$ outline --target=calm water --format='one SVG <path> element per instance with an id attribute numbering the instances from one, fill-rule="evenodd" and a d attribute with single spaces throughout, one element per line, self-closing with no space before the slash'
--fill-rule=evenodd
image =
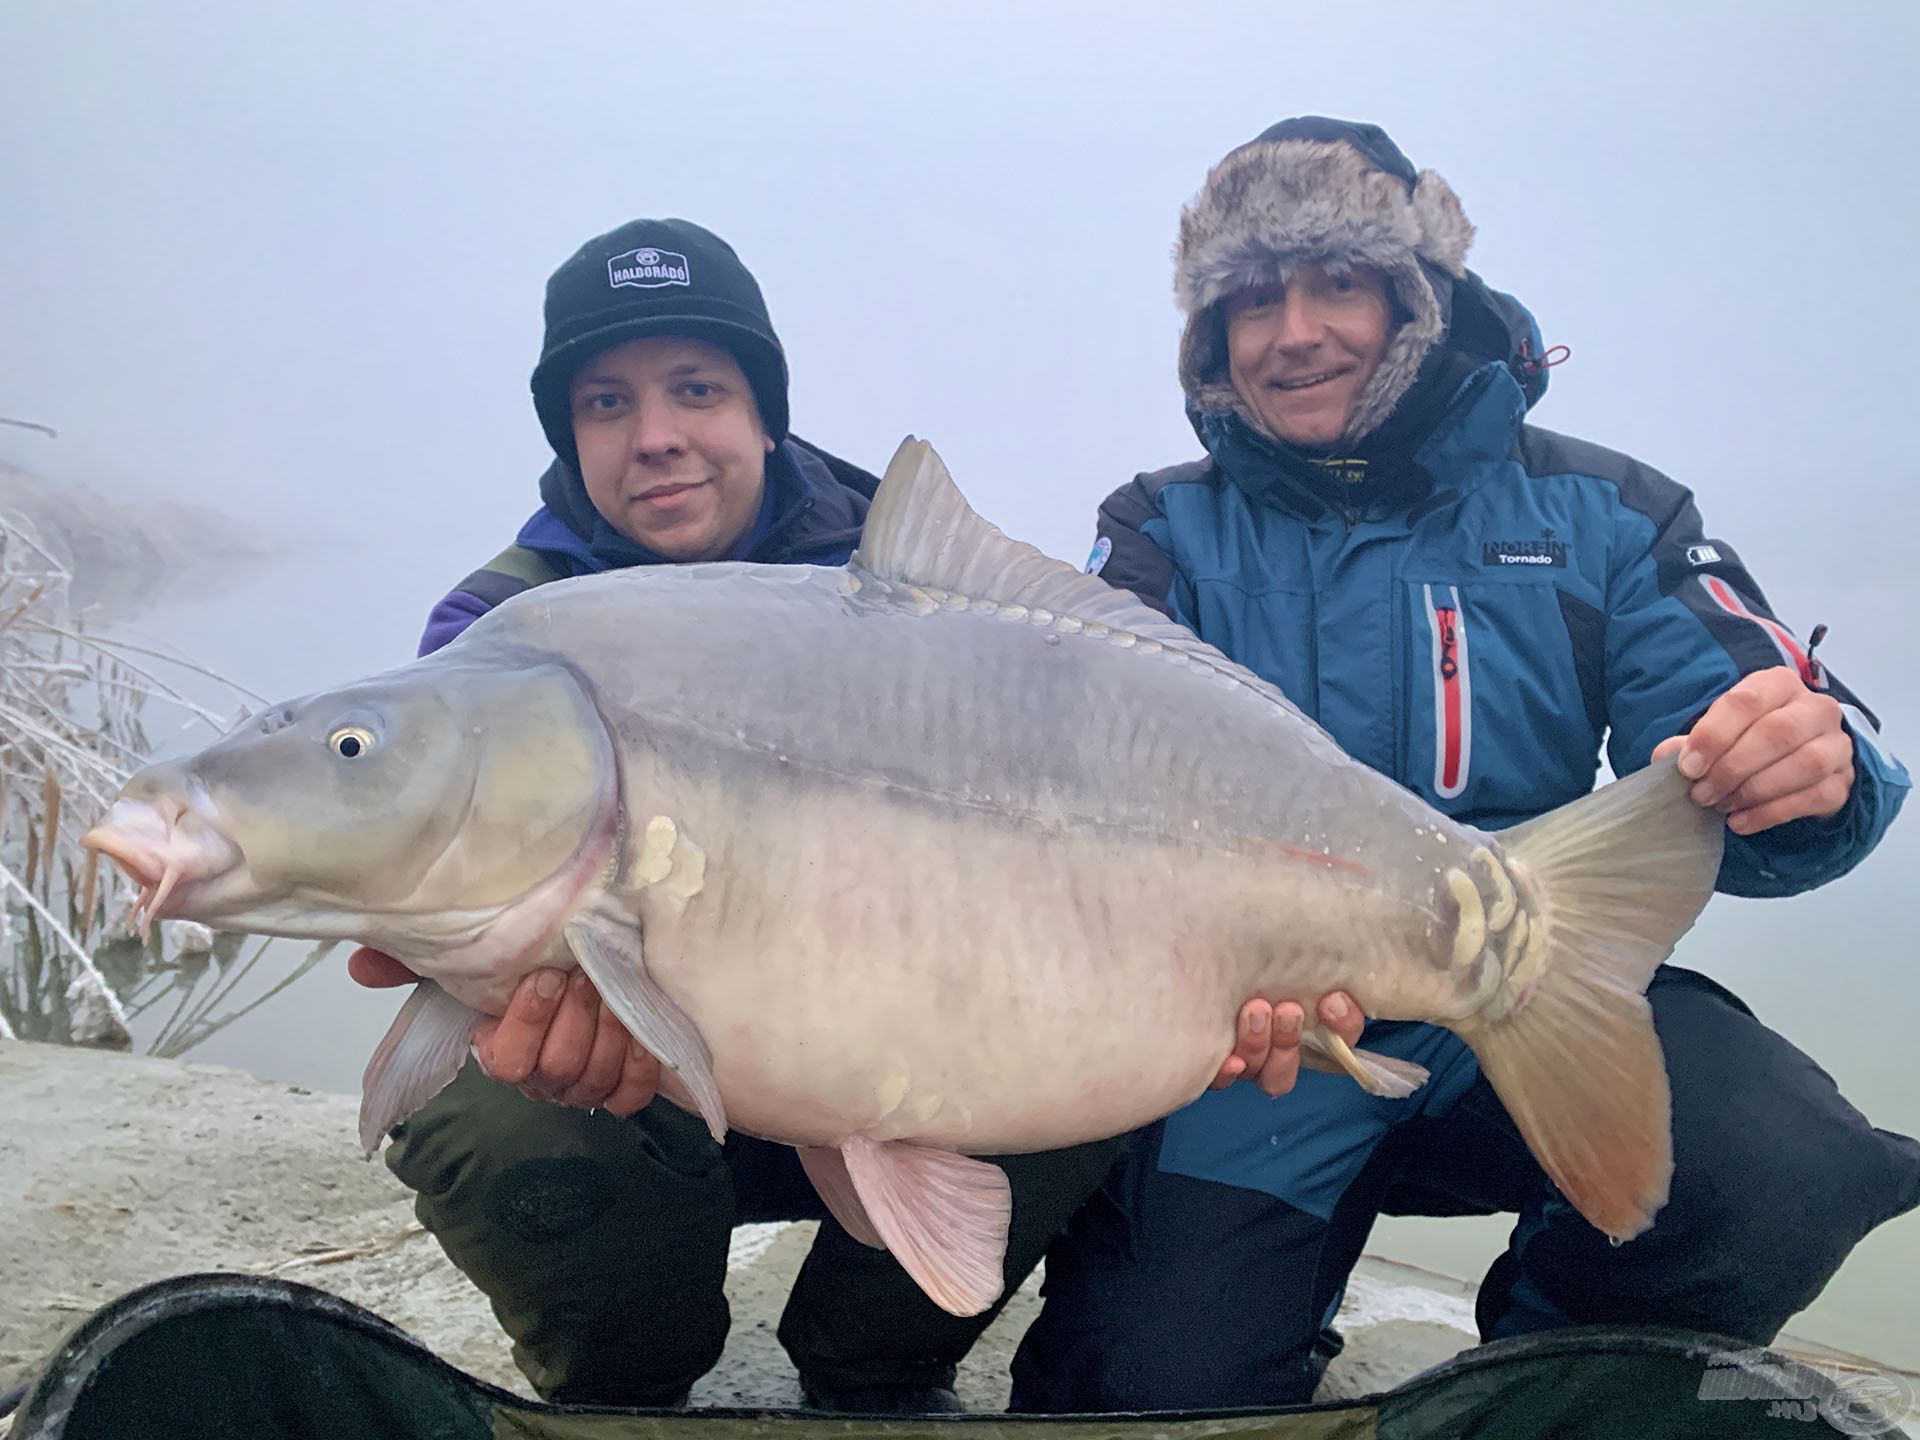
<path id="1" fill-rule="evenodd" d="M 1676 958 L 1732 987 L 1768 1023 L 1810 1053 L 1875 1125 L 1920 1135 L 1920 1074 L 1914 1062 L 1920 1003 L 1911 878 L 1920 868 L 1920 820 L 1908 815 L 1860 871 L 1820 891 L 1782 903 L 1717 898 Z M 443 587 L 439 575 L 393 574 L 382 582 L 363 578 L 349 604 L 299 620 L 285 610 L 285 595 L 325 580 L 317 566 L 309 576 L 282 571 L 222 603 L 173 609 L 145 628 L 270 697 L 294 694 L 393 663 L 411 653 L 414 625 L 395 627 L 382 616 L 422 614 Z M 356 1093 L 361 1069 L 398 1005 L 394 994 L 362 991 L 345 977 L 343 948 L 289 989 L 203 1041 L 193 1056 L 319 1089 Z M 1794 1333 L 1906 1367 L 1920 1367 L 1920 1308 L 1912 1299 L 1920 1274 L 1920 1213 L 1881 1227 L 1858 1249 L 1815 1306 L 1794 1322 Z M 1476 1277 L 1505 1241 L 1507 1220 L 1383 1221 L 1371 1244 L 1376 1251 L 1456 1274 Z M 1920 680 L 1890 657 L 1877 674 L 1849 674 L 1884 716 L 1911 716 L 1920 705 Z M 221 1004 L 228 1009 L 262 993 L 308 953 L 309 946 L 282 941 Z M 263 647 L 258 619 L 263 610 L 288 617 L 280 640 Z M 142 1048 L 164 1017 L 152 1014 L 138 1024 Z M 353 1155 L 353 1136 L 341 1135 L 342 1159 Z M 1902 729 L 1894 727 L 1891 743 L 1902 749 Z"/>

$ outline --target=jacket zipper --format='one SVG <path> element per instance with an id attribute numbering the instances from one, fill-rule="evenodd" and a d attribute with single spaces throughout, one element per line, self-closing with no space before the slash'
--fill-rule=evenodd
<path id="1" fill-rule="evenodd" d="M 1433 584 L 1424 584 L 1423 589 L 1432 642 L 1433 686 L 1435 721 L 1434 791 L 1438 797 L 1452 799 L 1464 791 L 1471 764 L 1471 696 L 1467 631 L 1457 586 L 1443 586 L 1438 600 Z"/>

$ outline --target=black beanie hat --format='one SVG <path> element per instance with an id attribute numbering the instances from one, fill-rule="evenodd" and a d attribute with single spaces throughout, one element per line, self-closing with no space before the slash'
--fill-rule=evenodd
<path id="1" fill-rule="evenodd" d="M 556 454 L 577 470 L 578 460 L 571 424 L 569 393 L 573 377 L 590 358 L 629 340 L 652 335 L 675 335 L 706 341 L 732 353 L 752 389 L 766 432 L 778 444 L 788 433 L 787 364 L 757 282 L 725 241 L 699 225 L 680 219 L 640 219 L 588 241 L 551 275 L 546 290 L 544 344 L 530 381 L 536 412 Z"/>

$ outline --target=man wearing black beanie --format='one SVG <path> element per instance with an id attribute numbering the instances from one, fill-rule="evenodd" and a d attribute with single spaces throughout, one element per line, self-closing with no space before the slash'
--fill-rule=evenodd
<path id="1" fill-rule="evenodd" d="M 816 1218 L 822 1225 L 778 1327 L 809 1404 L 842 1412 L 952 1412 L 955 1367 L 997 1312 L 962 1319 L 935 1306 L 888 1253 L 859 1244 L 826 1213 L 793 1149 L 733 1132 L 717 1146 L 698 1117 L 652 1098 L 660 1067 L 629 1038 L 583 977 L 546 969 L 526 978 L 502 1019 L 476 1033 L 476 1062 L 395 1132 L 387 1165 L 417 1195 L 416 1213 L 458 1267 L 488 1296 L 525 1374 L 548 1401 L 632 1406 L 677 1405 L 719 1358 L 730 1323 L 724 1289 L 731 1232 L 736 1223 Z M 547 288 L 545 344 L 530 382 L 536 411 L 556 454 L 540 483 L 542 502 L 507 550 L 463 581 L 434 608 L 419 649 L 436 650 L 509 595 L 550 580 L 630 566 L 720 560 L 833 565 L 847 561 L 878 481 L 788 433 L 787 362 L 756 281 L 724 240 L 685 220 L 637 220 L 587 242 L 554 273 Z M 1118 1150 L 1106 1144 L 1004 1160 L 1015 1202 L 1004 1277 L 1010 1295 L 1037 1262 L 1044 1246 L 1101 1181 Z M 400 984 L 415 978 L 393 959 L 362 949 L 349 966 L 363 984 Z"/>

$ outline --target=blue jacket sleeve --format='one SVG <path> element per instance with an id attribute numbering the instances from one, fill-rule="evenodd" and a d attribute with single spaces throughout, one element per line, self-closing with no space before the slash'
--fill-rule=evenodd
<path id="1" fill-rule="evenodd" d="M 1195 628 L 1191 588 L 1172 556 L 1167 523 L 1143 478 L 1138 478 L 1110 494 L 1098 509 L 1095 548 L 1090 569 L 1113 586 L 1131 591 L 1139 600 L 1191 629 Z"/>
<path id="2" fill-rule="evenodd" d="M 1617 775 L 1645 767 L 1658 743 L 1691 727 L 1713 702 L 1747 673 L 1783 665 L 1796 669 L 1804 682 L 1838 699 L 1855 747 L 1855 781 L 1847 805 L 1831 819 L 1794 821 L 1745 838 L 1730 832 L 1717 889 L 1742 896 L 1785 896 L 1812 888 L 1846 874 L 1874 848 L 1896 815 L 1911 783 L 1907 771 L 1883 744 L 1876 717 L 1777 618 L 1730 543 L 1706 536 L 1693 497 L 1685 488 L 1648 471 L 1635 495 L 1646 508 L 1623 503 L 1614 540 L 1605 636 L 1610 761 Z"/>

